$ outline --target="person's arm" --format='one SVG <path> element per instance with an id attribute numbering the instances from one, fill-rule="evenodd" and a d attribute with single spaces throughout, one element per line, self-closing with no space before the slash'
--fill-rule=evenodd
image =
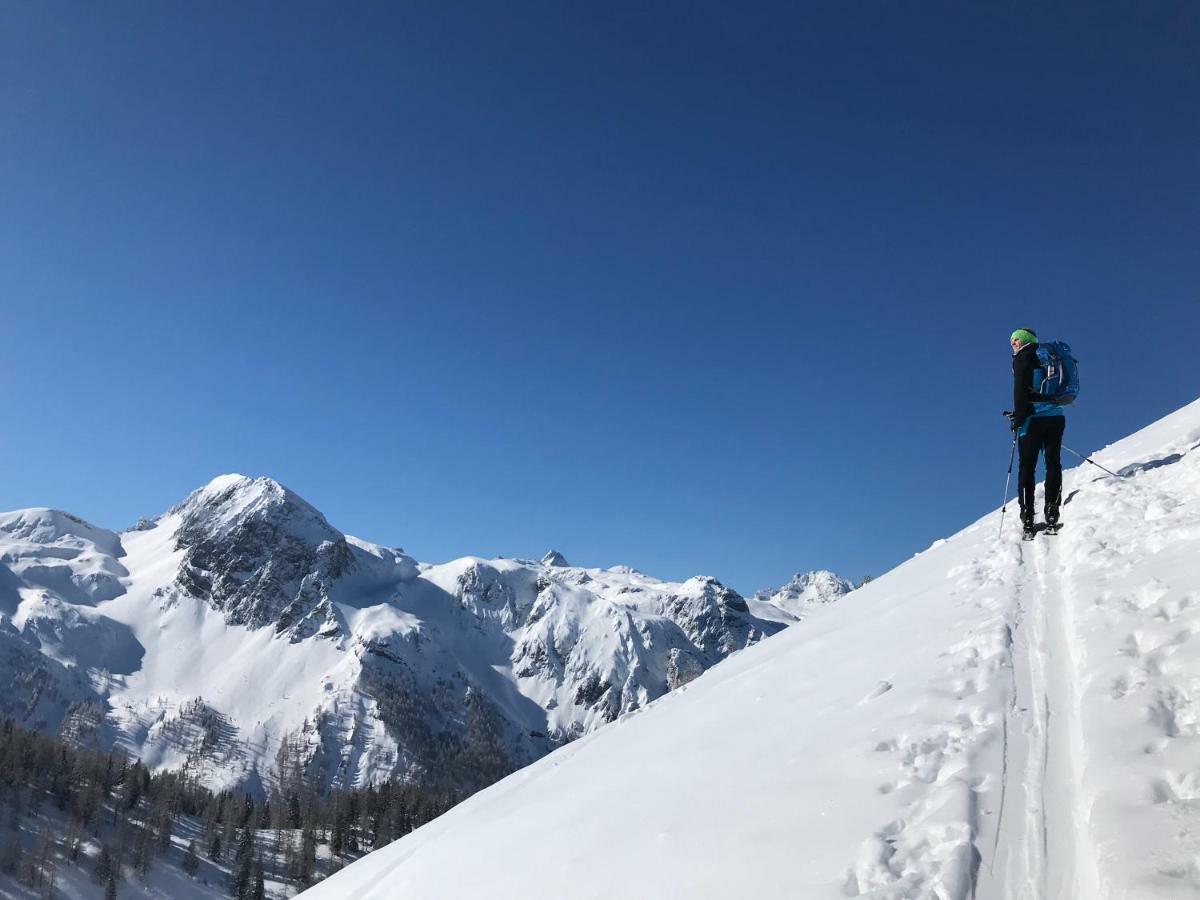
<path id="1" fill-rule="evenodd" d="M 1013 363 L 1014 379 L 1014 397 L 1013 416 L 1012 420 L 1014 429 L 1018 429 L 1033 412 L 1033 406 L 1030 399 L 1033 371 L 1036 367 L 1036 356 L 1032 353 L 1019 352 L 1015 358 Z"/>

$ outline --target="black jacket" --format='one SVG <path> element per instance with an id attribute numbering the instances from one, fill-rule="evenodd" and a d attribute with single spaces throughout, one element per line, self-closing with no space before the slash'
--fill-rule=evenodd
<path id="1" fill-rule="evenodd" d="M 1013 422 L 1015 427 L 1019 427 L 1034 413 L 1033 402 L 1034 395 L 1033 382 L 1034 370 L 1040 366 L 1037 354 L 1038 343 L 1025 345 L 1013 358 L 1014 388 Z"/>

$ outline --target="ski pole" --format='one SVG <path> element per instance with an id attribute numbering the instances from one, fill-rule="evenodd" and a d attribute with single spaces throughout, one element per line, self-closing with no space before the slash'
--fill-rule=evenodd
<path id="1" fill-rule="evenodd" d="M 1091 459 L 1064 445 L 1062 447 L 1082 460 L 1091 464 L 1101 469 L 1114 477 L 1124 477 L 1114 472 L 1095 462 Z"/>
<path id="2" fill-rule="evenodd" d="M 1004 492 L 1004 497 L 1002 507 L 1002 512 L 998 534 L 998 540 L 1002 535 L 1003 524 L 1007 503 L 1007 499 L 1017 444 L 1017 435 L 1014 433 L 1012 445 L 1012 450 L 1010 454 L 1010 459 Z"/>

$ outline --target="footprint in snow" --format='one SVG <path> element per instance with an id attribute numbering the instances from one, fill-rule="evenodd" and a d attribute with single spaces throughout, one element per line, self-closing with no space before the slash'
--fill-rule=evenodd
<path id="1" fill-rule="evenodd" d="M 893 683 L 882 679 L 877 685 L 869 694 L 860 701 L 860 704 L 868 702 L 879 697 L 888 692 L 893 688 Z"/>
<path id="2" fill-rule="evenodd" d="M 1134 668 L 1125 675 L 1120 676 L 1115 679 L 1110 690 L 1110 696 L 1116 700 L 1120 700 L 1143 687 L 1146 683 L 1146 673 L 1142 670 Z"/>
<path id="3" fill-rule="evenodd" d="M 1195 736 L 1200 733 L 1200 705 L 1187 693 L 1176 687 L 1169 687 L 1159 691 L 1155 704 L 1148 709 L 1150 721 L 1161 729 L 1164 735 L 1169 738 L 1176 738 L 1182 736 Z"/>
<path id="4" fill-rule="evenodd" d="M 1161 874 L 1167 877 L 1178 880 L 1195 888 L 1200 888 L 1200 859 L 1191 859 L 1175 867 L 1160 870 Z"/>
<path id="5" fill-rule="evenodd" d="M 1136 659 L 1141 657 L 1144 651 L 1143 646 L 1143 634 L 1136 630 L 1126 636 L 1124 643 L 1118 652 L 1122 655 Z"/>
<path id="6" fill-rule="evenodd" d="M 1125 600 L 1126 609 L 1131 612 L 1136 612 L 1144 610 L 1158 603 L 1170 592 L 1170 587 L 1156 578 L 1152 578 L 1132 595 Z"/>
<path id="7" fill-rule="evenodd" d="M 1173 601 L 1168 601 L 1161 604 L 1155 612 L 1154 617 L 1159 620 L 1170 622 L 1190 608 L 1194 602 L 1194 597 L 1191 595 L 1185 595 Z"/>
<path id="8" fill-rule="evenodd" d="M 1154 802 L 1159 803 L 1171 802 L 1176 803 L 1185 803 L 1200 799 L 1200 772 L 1193 771 L 1181 772 L 1165 771 L 1162 778 L 1156 779 L 1153 785 Z"/>

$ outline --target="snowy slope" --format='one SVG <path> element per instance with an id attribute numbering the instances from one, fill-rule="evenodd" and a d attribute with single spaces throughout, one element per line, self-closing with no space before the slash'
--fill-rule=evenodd
<path id="1" fill-rule="evenodd" d="M 303 779 L 315 787 L 360 786 L 398 775 L 477 788 L 686 683 L 727 656 L 783 629 L 798 618 L 767 599 L 747 601 L 710 577 L 667 583 L 625 567 L 580 569 L 553 550 L 541 561 L 467 557 L 440 565 L 418 564 L 403 552 L 344 535 L 298 495 L 270 479 L 227 475 L 215 479 L 167 512 L 119 535 L 57 510 L 36 509 L 0 514 L 0 685 L 0 714 L 103 748 L 116 745 L 152 767 L 186 768 L 212 789 L 235 787 L 256 791 Z"/>
<path id="2" fill-rule="evenodd" d="M 659 701 L 542 759 L 304 894 L 314 900 L 408 896 L 431 898 L 785 897 L 790 898 L 1164 898 L 1200 894 L 1200 439 L 1199 401 L 1094 457 L 1127 477 L 1115 479 L 1088 465 L 1067 472 L 1063 533 L 1022 543 L 1012 514 L 1000 539 L 998 510 L 832 605 L 814 608 L 805 624 L 747 650 Z"/>

